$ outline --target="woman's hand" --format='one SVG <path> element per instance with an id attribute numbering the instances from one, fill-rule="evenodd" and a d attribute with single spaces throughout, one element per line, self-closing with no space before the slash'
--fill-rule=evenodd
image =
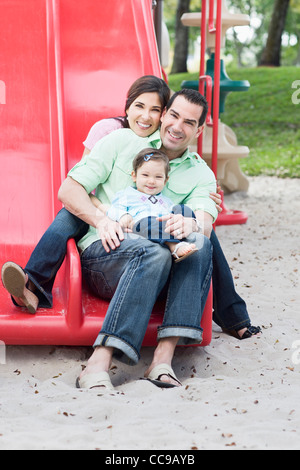
<path id="1" fill-rule="evenodd" d="M 214 192 L 210 193 L 210 198 L 215 202 L 216 206 L 217 209 L 220 214 L 223 210 L 221 206 L 222 202 L 222 197 L 220 193 L 221 191 L 221 187 L 219 186 L 217 186 L 217 191 L 215 194 Z"/>

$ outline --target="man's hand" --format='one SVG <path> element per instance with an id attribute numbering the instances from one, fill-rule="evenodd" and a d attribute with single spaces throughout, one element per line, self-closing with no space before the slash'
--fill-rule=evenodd
<path id="1" fill-rule="evenodd" d="M 124 239 L 124 234 L 122 228 L 118 222 L 114 221 L 107 217 L 103 217 L 96 226 L 97 231 L 100 239 L 105 250 L 108 254 L 112 250 L 116 250 Z"/>

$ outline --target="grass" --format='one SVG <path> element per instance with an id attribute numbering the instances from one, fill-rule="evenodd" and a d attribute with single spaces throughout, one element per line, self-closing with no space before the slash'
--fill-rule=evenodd
<path id="1" fill-rule="evenodd" d="M 300 68 L 292 67 L 282 67 L 278 68 L 226 69 L 231 80 L 248 80 L 251 86 L 247 92 L 233 92 L 228 95 L 225 102 L 225 112 L 220 115 L 221 121 L 229 125 L 236 134 L 239 145 L 247 145 L 250 149 L 250 154 L 248 158 L 240 160 L 240 165 L 245 174 L 255 176 L 261 174 L 282 177 L 300 178 L 300 104 L 292 103 L 292 96 L 300 101 Z M 198 74 L 177 74 L 169 76 L 169 83 L 171 88 L 176 91 L 180 89 L 181 81 L 186 80 L 197 80 Z M 296 89 L 291 87 L 295 81 L 299 81 Z"/>

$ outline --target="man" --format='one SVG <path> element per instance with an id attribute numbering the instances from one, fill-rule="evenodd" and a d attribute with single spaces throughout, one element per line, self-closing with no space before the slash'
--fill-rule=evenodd
<path id="1" fill-rule="evenodd" d="M 158 332 L 158 343 L 152 363 L 144 375 L 160 386 L 180 386 L 171 366 L 176 344 L 200 344 L 202 336 L 200 322 L 209 288 L 212 269 L 210 236 L 213 223 L 217 216 L 217 208 L 208 195 L 215 190 L 216 183 L 213 173 L 201 159 L 187 150 L 190 143 L 201 134 L 207 113 L 207 102 L 199 93 L 192 90 L 183 90 L 173 96 L 161 118 L 161 131 L 145 139 L 136 136 L 129 130 L 121 130 L 103 139 L 97 144 L 88 158 L 74 167 L 60 189 L 59 198 L 70 212 L 79 217 L 91 226 L 89 231 L 79 244 L 82 254 L 82 268 L 87 281 L 96 294 L 112 299 L 101 331 L 94 345 L 95 350 L 78 382 L 80 387 L 111 386 L 108 372 L 114 352 L 123 359 L 125 355 L 130 363 L 136 363 L 152 309 L 157 297 L 171 274 L 163 325 Z M 170 178 L 163 193 L 176 203 L 188 204 L 196 215 L 196 219 L 186 218 L 178 214 L 169 217 L 166 227 L 175 238 L 185 238 L 197 231 L 195 242 L 199 250 L 183 262 L 172 266 L 169 250 L 155 243 L 130 235 L 125 238 L 120 225 L 104 216 L 91 202 L 88 194 L 96 187 L 96 195 L 105 204 L 110 202 L 116 191 L 131 184 L 132 159 L 140 150 L 150 146 L 162 149 L 169 157 L 171 169 Z"/>

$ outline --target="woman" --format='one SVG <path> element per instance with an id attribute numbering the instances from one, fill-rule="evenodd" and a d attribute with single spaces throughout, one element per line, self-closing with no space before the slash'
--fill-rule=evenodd
<path id="1" fill-rule="evenodd" d="M 24 270 L 14 263 L 6 263 L 2 269 L 2 278 L 4 286 L 13 297 L 16 306 L 25 306 L 30 313 L 34 314 L 38 308 L 52 308 L 53 304 L 52 290 L 56 275 L 64 260 L 66 253 L 68 240 L 72 238 L 78 241 L 84 236 L 88 229 L 88 225 L 63 208 L 58 214 L 53 222 L 41 239 L 32 254 Z M 128 91 L 125 107 L 125 116 L 101 120 L 92 127 L 84 144 L 85 148 L 83 158 L 89 154 L 96 142 L 108 134 L 123 127 L 132 129 L 139 137 L 147 137 L 158 129 L 162 112 L 170 98 L 170 89 L 164 81 L 154 76 L 144 76 L 135 81 Z M 94 204 L 100 203 L 94 198 Z"/>
<path id="2" fill-rule="evenodd" d="M 89 226 L 63 208 L 41 239 L 32 254 L 24 270 L 14 263 L 6 263 L 2 269 L 2 278 L 4 286 L 13 297 L 16 306 L 26 306 L 30 313 L 35 313 L 38 307 L 45 308 L 52 308 L 53 301 L 52 290 L 56 275 L 66 255 L 68 239 L 73 238 L 80 240 L 86 233 Z M 141 137 L 148 137 L 159 128 L 161 114 L 170 97 L 170 90 L 164 81 L 154 76 L 144 76 L 135 81 L 128 92 L 125 108 L 125 116 L 103 120 L 98 122 L 92 127 L 84 143 L 85 149 L 82 158 L 86 158 L 98 140 L 113 131 L 122 128 L 129 128 Z M 214 313 L 214 320 L 223 328 L 240 337 L 246 332 L 246 337 L 257 332 L 251 332 L 251 325 L 245 303 L 236 293 L 230 269 L 214 232 L 213 231 L 211 239 L 214 249 L 214 265 L 213 276 L 215 304 L 218 308 Z M 211 194 L 212 199 L 219 205 L 220 201 L 218 194 Z"/>

